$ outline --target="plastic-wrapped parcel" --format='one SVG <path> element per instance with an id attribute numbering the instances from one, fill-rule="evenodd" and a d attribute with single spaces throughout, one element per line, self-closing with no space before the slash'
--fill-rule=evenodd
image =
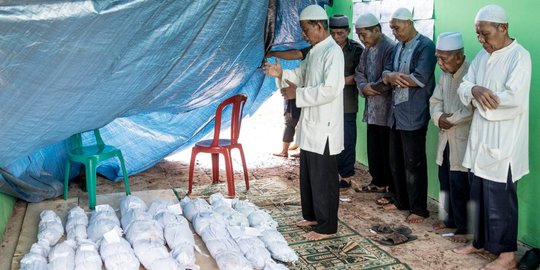
<path id="1" fill-rule="evenodd" d="M 88 217 L 83 209 L 77 206 L 69 210 L 67 217 L 66 228 L 67 239 L 75 240 L 78 242 L 88 238 L 87 233 Z"/>
<path id="2" fill-rule="evenodd" d="M 122 230 L 117 226 L 116 226 L 104 234 L 100 246 L 100 254 L 103 261 L 107 270 L 137 270 L 141 267 L 139 261 L 135 255 L 133 250 L 130 245 L 122 236 Z"/>
<path id="3" fill-rule="evenodd" d="M 110 205 L 105 204 L 103 205 L 97 205 L 92 213 L 89 223 L 87 231 L 89 239 L 96 243 L 100 244 L 99 243 L 105 233 L 110 231 L 115 227 L 120 227 L 120 222 L 114 210 Z"/>
<path id="4" fill-rule="evenodd" d="M 171 254 L 176 261 L 180 264 L 183 269 L 189 269 L 198 270 L 199 266 L 195 264 L 196 259 L 195 254 L 195 241 L 191 230 L 188 221 L 181 215 L 182 211 L 180 204 L 173 204 L 169 201 L 157 200 L 150 204 L 148 211 L 159 224 L 163 227 L 164 237 L 168 246 L 171 250 Z"/>
<path id="5" fill-rule="evenodd" d="M 69 270 L 75 268 L 75 250 L 77 243 L 73 240 L 67 240 L 58 244 L 52 248 L 49 254 L 49 264 L 48 266 L 49 270 Z"/>
<path id="6" fill-rule="evenodd" d="M 141 263 L 145 268 L 150 270 L 177 269 L 181 269 L 181 265 L 169 253 L 165 245 L 163 233 L 163 229 L 159 222 L 153 219 L 152 215 L 146 212 L 147 207 L 141 199 L 135 196 L 131 195 L 122 199 L 121 203 L 122 225 L 126 233 L 126 238 L 133 247 L 134 252 Z M 152 212 L 158 212 L 155 205 Z"/>
<path id="7" fill-rule="evenodd" d="M 32 244 L 29 252 L 21 259 L 20 266 L 20 270 L 47 270 L 47 266 L 48 262 L 47 258 L 50 251 L 50 247 L 48 242 L 42 240 Z"/>
<path id="8" fill-rule="evenodd" d="M 86 239 L 87 240 L 82 240 L 78 242 L 79 245 L 76 250 L 75 255 L 75 270 L 102 270 L 102 261 L 100 256 L 98 252 L 97 245 L 90 240 Z"/>
<path id="9" fill-rule="evenodd" d="M 50 210 L 45 210 L 40 213 L 40 221 L 38 229 L 38 241 L 43 241 L 47 242 L 50 246 L 54 246 L 62 236 L 64 233 L 64 228 L 62 222 L 60 218 L 54 211 Z"/>

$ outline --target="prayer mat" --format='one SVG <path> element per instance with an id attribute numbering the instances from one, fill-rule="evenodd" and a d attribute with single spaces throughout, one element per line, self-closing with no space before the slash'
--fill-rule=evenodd
<path id="1" fill-rule="evenodd" d="M 410 269 L 406 264 L 402 263 L 377 246 L 369 239 L 361 235 L 346 224 L 340 220 L 338 224 L 338 232 L 335 237 L 317 241 L 306 241 L 302 235 L 310 230 L 307 228 L 298 228 L 295 223 L 301 218 L 301 210 L 299 194 L 298 190 L 277 177 L 262 179 L 250 181 L 250 191 L 245 190 L 244 181 L 236 181 L 236 196 L 240 199 L 246 199 L 269 212 L 279 225 L 278 229 L 286 239 L 290 247 L 294 249 L 300 258 L 296 264 L 286 264 L 291 269 L 301 270 L 324 269 L 376 269 L 393 270 Z M 205 198 L 217 192 L 227 195 L 227 183 L 219 183 L 194 186 L 191 197 L 200 197 Z M 187 189 L 179 188 L 174 189 L 180 199 L 185 196 Z"/>

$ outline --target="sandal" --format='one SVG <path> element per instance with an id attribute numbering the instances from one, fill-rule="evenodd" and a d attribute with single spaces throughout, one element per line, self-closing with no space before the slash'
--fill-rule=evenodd
<path id="1" fill-rule="evenodd" d="M 350 181 L 340 180 L 339 185 L 340 191 L 344 191 L 348 190 L 351 186 L 352 185 Z"/>
<path id="2" fill-rule="evenodd" d="M 406 243 L 417 239 L 417 237 L 412 235 L 405 235 L 394 232 L 387 237 L 378 241 L 381 245 L 392 246 L 394 246 Z"/>
<path id="3" fill-rule="evenodd" d="M 368 184 L 370 185 L 364 186 L 357 192 L 363 192 L 378 193 L 382 193 L 386 192 L 386 187 L 379 187 L 373 184 Z"/>
<path id="4" fill-rule="evenodd" d="M 383 206 L 385 205 L 392 204 L 396 201 L 392 198 L 382 197 L 376 200 L 376 204 L 379 205 Z"/>
<path id="5" fill-rule="evenodd" d="M 373 226 L 370 229 L 377 233 L 383 234 L 396 233 L 401 234 L 407 236 L 411 234 L 412 234 L 412 230 L 409 227 L 405 226 L 400 226 L 393 228 L 388 225 L 384 224 L 377 224 Z"/>
<path id="6" fill-rule="evenodd" d="M 518 265 L 518 269 L 522 270 L 533 269 L 537 269 L 540 264 L 540 249 L 536 248 L 533 248 L 526 252 L 525 254 L 519 262 Z"/>

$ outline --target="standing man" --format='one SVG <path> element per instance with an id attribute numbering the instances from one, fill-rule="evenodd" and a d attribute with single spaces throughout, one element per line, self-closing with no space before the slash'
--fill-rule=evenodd
<path id="1" fill-rule="evenodd" d="M 461 34 L 456 32 L 447 32 L 439 35 L 437 39 L 436 54 L 438 64 L 442 72 L 438 83 L 430 100 L 430 111 L 433 122 L 440 130 L 436 162 L 439 166 L 440 196 L 440 202 L 447 214 L 443 221 L 435 225 L 433 229 L 456 228 L 454 235 L 448 239 L 455 242 L 466 242 L 465 234 L 467 234 L 467 207 L 469 200 L 469 188 L 468 171 L 462 164 L 467 142 L 472 115 L 472 106 L 466 106 L 460 102 L 457 90 L 469 66 L 465 59 L 463 41 Z"/>
<path id="2" fill-rule="evenodd" d="M 339 203 L 339 188 L 336 155 L 343 151 L 343 113 L 344 57 L 341 49 L 332 38 L 328 31 L 328 18 L 325 10 L 317 5 L 311 5 L 302 10 L 300 17 L 300 22 L 303 36 L 313 47 L 299 67 L 294 70 L 287 70 L 283 71 L 277 60 L 276 64 L 266 63 L 264 67 L 265 74 L 278 78 L 278 83 L 286 85 L 281 90 L 283 96 L 287 99 L 296 99 L 297 106 L 302 109 L 297 132 L 297 142 L 301 149 L 300 166 L 300 190 L 303 219 L 296 224 L 301 227 L 314 226 L 313 230 L 303 235 L 308 240 L 319 240 L 331 237 L 337 232 L 338 209 Z"/>
<path id="3" fill-rule="evenodd" d="M 406 220 L 409 223 L 421 223 L 429 214 L 427 207 L 427 167 L 425 145 L 426 139 L 427 125 L 430 118 L 429 111 L 429 99 L 433 92 L 435 86 L 434 75 L 434 70 L 436 63 L 434 44 L 430 39 L 418 33 L 414 27 L 412 14 L 407 8 L 399 8 L 392 15 L 390 26 L 398 42 L 394 48 L 393 61 L 385 67 L 383 74 L 384 82 L 394 87 L 392 94 L 392 104 L 388 117 L 388 125 L 391 129 L 390 134 L 390 166 L 395 189 L 395 200 L 394 204 L 385 205 L 385 210 L 411 210 Z"/>
<path id="4" fill-rule="evenodd" d="M 474 239 L 472 245 L 454 251 L 458 253 L 465 254 L 478 252 L 483 249 L 498 255 L 497 259 L 487 265 L 482 269 L 515 269 L 515 253 L 517 246 L 518 205 L 515 182 L 528 173 L 528 142 L 529 98 L 531 75 L 531 60 L 529 52 L 514 39 L 509 37 L 506 11 L 498 5 L 487 5 L 479 10 L 475 19 L 475 26 L 478 39 L 483 48 L 476 56 L 472 62 L 468 72 L 458 90 L 459 96 L 463 104 L 475 107 L 463 166 L 470 169 L 471 189 L 471 199 L 474 208 L 473 216 L 478 218 L 474 221 Z"/>
<path id="5" fill-rule="evenodd" d="M 355 78 L 357 88 L 360 95 L 365 98 L 365 105 L 363 117 L 363 121 L 367 123 L 367 151 L 369 167 L 369 172 L 373 179 L 370 184 L 361 188 L 361 191 L 368 192 L 382 192 L 386 191 L 386 187 L 391 187 L 389 191 L 394 193 L 389 166 L 389 151 L 388 147 L 389 139 L 389 129 L 387 125 L 387 118 L 391 103 L 391 87 L 383 83 L 382 78 L 382 73 L 386 64 L 391 63 L 392 57 L 392 52 L 395 44 L 392 40 L 382 33 L 380 24 L 377 18 L 371 13 L 366 13 L 358 18 L 355 25 L 357 35 L 366 48 L 362 53 L 359 64 L 356 69 Z"/>
<path id="6" fill-rule="evenodd" d="M 356 117 L 358 110 L 358 93 L 355 86 L 354 76 L 356 68 L 363 50 L 362 45 L 355 41 L 348 38 L 350 32 L 349 21 L 348 17 L 343 15 L 334 15 L 329 19 L 330 34 L 335 41 L 341 48 L 343 52 L 345 63 L 344 71 L 345 79 L 345 86 L 343 90 L 344 122 L 344 150 L 337 156 L 338 166 L 338 170 L 340 178 L 340 190 L 348 190 L 351 186 L 351 178 L 355 175 L 354 167 L 356 160 L 356 144 L 357 134 Z"/>

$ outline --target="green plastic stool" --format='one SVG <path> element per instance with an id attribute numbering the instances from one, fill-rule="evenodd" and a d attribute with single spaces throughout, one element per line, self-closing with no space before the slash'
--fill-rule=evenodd
<path id="1" fill-rule="evenodd" d="M 96 141 L 96 145 L 83 146 L 81 133 L 71 136 L 71 147 L 68 151 L 68 156 L 65 168 L 64 193 L 64 200 L 67 200 L 68 196 L 68 187 L 71 163 L 72 162 L 82 163 L 85 167 L 86 177 L 86 184 L 89 201 L 89 208 L 94 210 L 96 203 L 96 168 L 100 162 L 111 158 L 118 157 L 122 170 L 126 193 L 127 195 L 131 194 L 123 156 L 121 150 L 109 145 L 105 145 L 98 129 L 93 130 Z"/>

